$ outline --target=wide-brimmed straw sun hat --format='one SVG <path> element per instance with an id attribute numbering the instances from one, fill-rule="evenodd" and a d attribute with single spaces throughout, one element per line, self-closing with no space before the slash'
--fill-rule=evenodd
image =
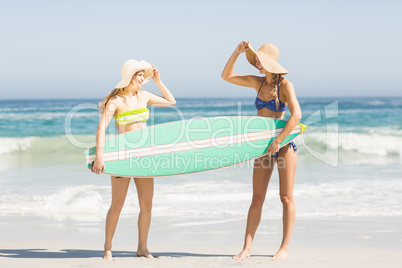
<path id="1" fill-rule="evenodd" d="M 130 83 L 134 74 L 139 71 L 144 71 L 144 75 L 145 79 L 143 83 L 141 84 L 144 84 L 150 80 L 152 78 L 153 74 L 152 66 L 147 62 L 143 60 L 139 61 L 139 62 L 133 59 L 130 59 L 125 62 L 122 67 L 121 72 L 122 76 L 122 80 L 114 87 L 117 88 L 123 88 L 127 87 Z"/>
<path id="2" fill-rule="evenodd" d="M 257 68 L 256 63 L 256 54 L 261 63 L 262 67 L 268 71 L 268 72 L 273 73 L 284 75 L 290 73 L 278 63 L 279 51 L 275 45 L 267 43 L 263 45 L 256 51 L 252 48 L 251 43 L 248 43 L 249 50 L 246 51 L 246 55 L 247 59 L 253 66 Z"/>

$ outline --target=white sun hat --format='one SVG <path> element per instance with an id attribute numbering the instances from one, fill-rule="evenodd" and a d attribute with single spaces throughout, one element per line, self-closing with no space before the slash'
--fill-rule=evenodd
<path id="1" fill-rule="evenodd" d="M 150 80 L 152 78 L 153 74 L 152 65 L 147 62 L 143 60 L 139 61 L 139 62 L 133 59 L 130 59 L 125 62 L 122 67 L 121 71 L 122 79 L 115 87 L 116 88 L 123 88 L 127 87 L 130 83 L 132 79 L 133 75 L 139 71 L 144 71 L 144 75 L 145 79 L 143 83 L 141 84 L 144 84 Z"/>

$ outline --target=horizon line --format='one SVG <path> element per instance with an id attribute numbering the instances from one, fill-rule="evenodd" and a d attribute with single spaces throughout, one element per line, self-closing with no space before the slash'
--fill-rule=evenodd
<path id="1" fill-rule="evenodd" d="M 24 100 L 28 101 L 33 100 L 99 100 L 103 99 L 101 98 L 86 98 L 88 97 L 80 98 L 66 98 L 62 97 L 58 98 L 48 97 L 50 98 L 1 98 L 0 101 L 5 101 Z M 378 96 L 373 96 L 375 95 L 371 96 L 298 96 L 298 98 L 365 98 L 363 99 L 372 98 L 402 98 L 402 95 Z M 253 99 L 256 97 L 248 97 L 240 96 L 238 97 L 176 97 L 176 99 L 236 99 L 240 98 L 245 99 Z"/>

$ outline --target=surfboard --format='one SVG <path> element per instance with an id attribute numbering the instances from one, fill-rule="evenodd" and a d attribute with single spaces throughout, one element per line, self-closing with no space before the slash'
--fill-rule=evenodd
<path id="1" fill-rule="evenodd" d="M 286 120 L 255 116 L 220 116 L 218 117 L 208 117 L 178 121 L 156 125 L 118 135 L 105 141 L 104 151 L 105 173 L 115 176 L 146 177 L 155 177 L 185 174 L 217 169 L 237 164 L 257 158 L 266 154 L 268 146 L 281 132 L 286 124 Z M 285 146 L 299 135 L 306 129 L 305 125 L 299 123 L 281 143 L 281 147 Z M 88 168 L 96 158 L 96 146 L 84 151 Z"/>

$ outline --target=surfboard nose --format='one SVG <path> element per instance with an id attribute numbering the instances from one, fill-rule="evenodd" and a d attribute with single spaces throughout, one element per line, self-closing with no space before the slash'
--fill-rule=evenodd
<path id="1" fill-rule="evenodd" d="M 299 123 L 300 127 L 301 127 L 301 131 L 300 134 L 302 134 L 305 130 L 307 127 L 306 125 Z"/>

